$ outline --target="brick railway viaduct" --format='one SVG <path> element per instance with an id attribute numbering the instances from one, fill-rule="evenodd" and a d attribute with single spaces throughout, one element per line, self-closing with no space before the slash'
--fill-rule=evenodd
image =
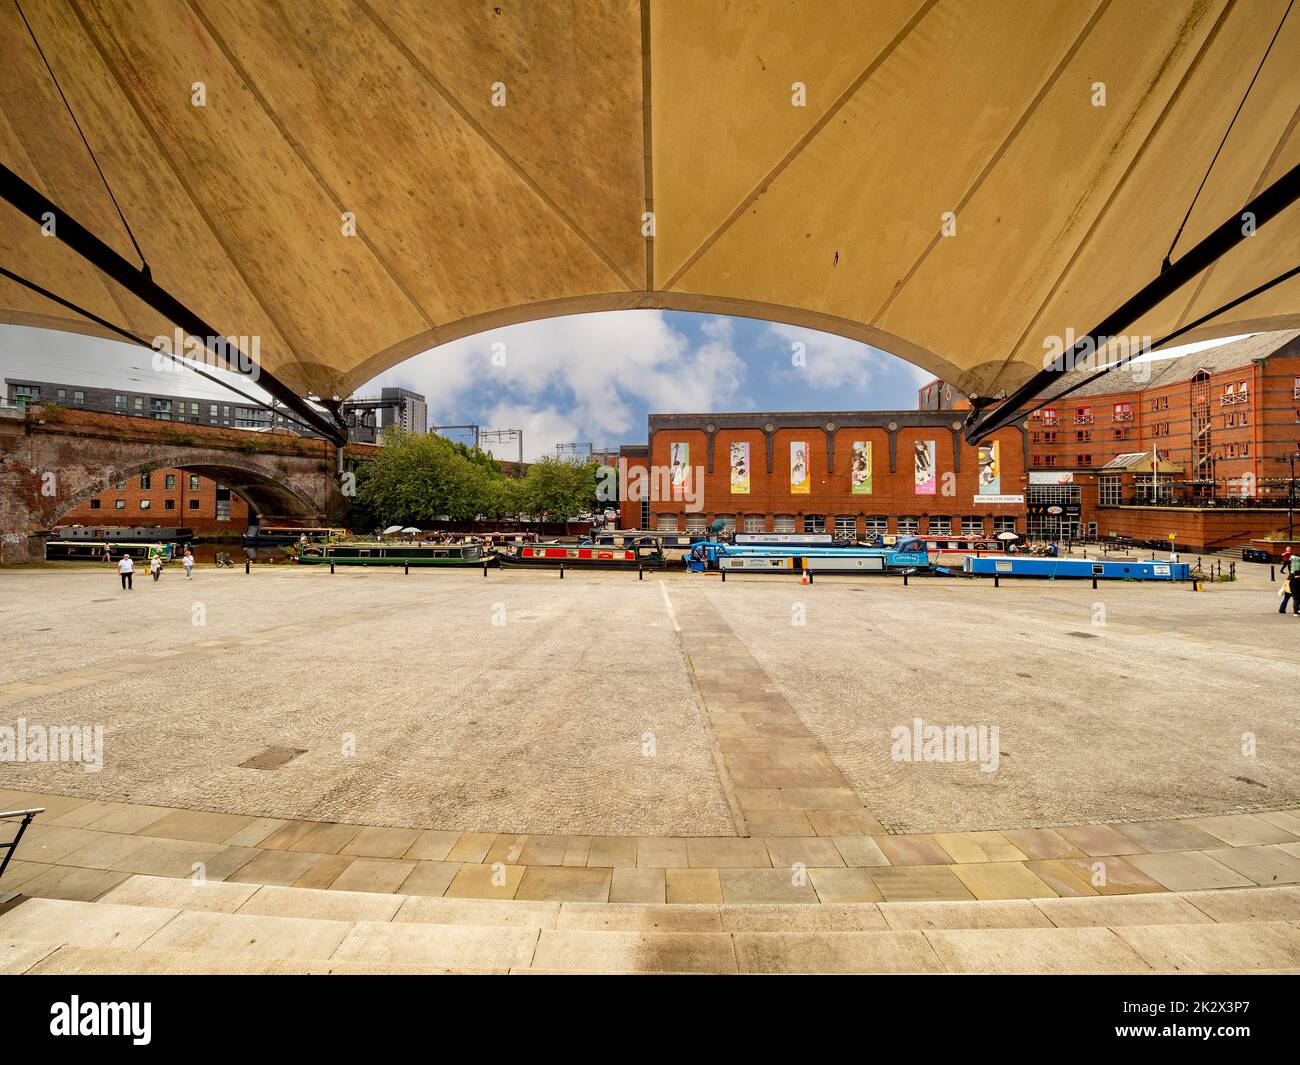
<path id="1" fill-rule="evenodd" d="M 154 469 L 175 468 L 217 479 L 244 498 L 262 521 L 339 522 L 347 509 L 334 446 L 323 439 L 161 421 L 48 406 L 30 406 L 25 409 L 0 409 L 0 563 L 10 564 L 44 560 L 44 542 L 61 516 L 115 483 Z M 348 445 L 344 462 L 348 468 L 374 450 L 364 445 Z"/>

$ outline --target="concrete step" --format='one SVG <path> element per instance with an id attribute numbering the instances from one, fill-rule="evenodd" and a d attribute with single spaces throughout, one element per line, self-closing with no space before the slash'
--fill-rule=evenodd
<path id="1" fill-rule="evenodd" d="M 852 906 L 709 906 L 510 903 L 397 896 L 134 877 L 94 904 L 34 898 L 0 916 L 0 972 L 598 972 L 602 973 L 997 972 L 1146 972 L 1289 971 L 1300 967 L 1300 889 L 1282 888 L 1006 903 L 905 903 Z"/>

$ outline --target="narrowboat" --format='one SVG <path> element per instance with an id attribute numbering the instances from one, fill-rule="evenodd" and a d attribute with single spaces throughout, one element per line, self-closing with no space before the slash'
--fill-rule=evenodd
<path id="1" fill-rule="evenodd" d="M 632 547 L 619 547 L 591 545 L 538 544 L 519 546 L 500 556 L 501 564 L 508 567 L 556 568 L 561 567 L 577 569 L 613 569 L 662 568 L 667 560 L 656 544 L 642 544 Z"/>
<path id="2" fill-rule="evenodd" d="M 116 542 L 60 539 L 47 541 L 45 545 L 45 561 L 67 561 L 116 562 L 125 554 L 135 561 L 146 562 L 154 552 L 162 554 L 164 560 L 170 559 L 173 544 L 157 542 Z"/>
<path id="3" fill-rule="evenodd" d="M 255 524 L 249 526 L 241 538 L 243 547 L 258 547 L 289 546 L 301 543 L 301 537 L 306 536 L 309 542 L 321 542 L 340 538 L 349 534 L 344 528 L 322 527 L 265 526 Z"/>
<path id="4" fill-rule="evenodd" d="M 729 544 L 717 542 L 702 542 L 694 545 L 687 559 L 687 567 L 694 572 L 723 569 L 752 571 L 809 570 L 817 572 L 848 572 L 857 573 L 913 571 L 930 567 L 927 552 L 921 547 L 905 550 L 898 549 L 816 544 L 808 546 L 792 546 Z"/>
<path id="5" fill-rule="evenodd" d="M 1154 559 L 1109 561 L 1105 560 L 1008 556 L 966 557 L 962 569 L 967 574 L 985 576 L 1084 579 L 1184 581 L 1190 578 L 1190 565 L 1186 563 L 1174 563 Z"/>
<path id="6" fill-rule="evenodd" d="M 143 542 L 153 543 L 193 541 L 193 528 L 179 527 L 149 527 L 93 526 L 74 525 L 59 528 L 55 530 L 60 540 L 107 542 L 111 544 Z"/>
<path id="7" fill-rule="evenodd" d="M 589 538 L 591 545 L 602 547 L 634 548 L 639 545 L 649 545 L 658 547 L 666 561 L 673 562 L 684 560 L 694 542 L 708 539 L 707 534 L 689 533 L 659 532 L 644 530 L 615 530 L 594 533 Z M 579 546 L 587 546 L 587 540 L 579 541 Z"/>
<path id="8" fill-rule="evenodd" d="M 497 556 L 490 552 L 484 552 L 480 544 L 437 544 L 386 542 L 341 542 L 310 544 L 298 547 L 295 557 L 300 564 L 371 565 L 406 566 L 477 567 L 496 564 Z"/>

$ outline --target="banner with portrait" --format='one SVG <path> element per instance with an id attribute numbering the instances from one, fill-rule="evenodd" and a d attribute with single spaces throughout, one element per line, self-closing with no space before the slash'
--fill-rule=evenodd
<path id="1" fill-rule="evenodd" d="M 795 441 L 790 443 L 790 494 L 810 494 L 811 485 L 808 446 L 806 442 Z"/>
<path id="2" fill-rule="evenodd" d="M 978 453 L 978 494 L 982 496 L 995 496 L 1001 494 L 1000 470 L 1000 443 L 996 441 L 985 445 L 980 445 Z"/>
<path id="3" fill-rule="evenodd" d="M 923 440 L 914 442 L 914 474 L 915 494 L 924 495 L 936 495 L 936 467 L 935 462 L 936 446 L 934 440 Z"/>
<path id="4" fill-rule="evenodd" d="M 689 487 L 690 465 L 690 447 L 688 442 L 670 442 L 670 466 L 669 475 L 671 490 L 673 498 L 683 498 Z"/>
<path id="5" fill-rule="evenodd" d="M 730 444 L 730 488 L 731 494 L 750 494 L 750 443 L 745 441 L 737 441 Z"/>
<path id="6" fill-rule="evenodd" d="M 852 445 L 850 470 L 851 476 L 851 494 L 872 494 L 872 443 L 868 441 L 853 441 Z"/>

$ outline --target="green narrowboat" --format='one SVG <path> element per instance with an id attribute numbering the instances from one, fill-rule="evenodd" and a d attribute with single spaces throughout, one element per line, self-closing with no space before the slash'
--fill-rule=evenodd
<path id="1" fill-rule="evenodd" d="M 299 547 L 296 552 L 297 562 L 305 564 L 466 567 L 478 567 L 497 564 L 496 554 L 485 552 L 480 544 L 434 544 L 387 542 L 342 542 L 307 545 Z"/>
<path id="2" fill-rule="evenodd" d="M 118 562 L 124 553 L 137 562 L 147 562 L 153 553 L 160 553 L 166 561 L 169 557 L 167 544 L 146 542 L 117 542 L 78 540 L 48 540 L 45 545 L 45 561 L 73 561 Z"/>

